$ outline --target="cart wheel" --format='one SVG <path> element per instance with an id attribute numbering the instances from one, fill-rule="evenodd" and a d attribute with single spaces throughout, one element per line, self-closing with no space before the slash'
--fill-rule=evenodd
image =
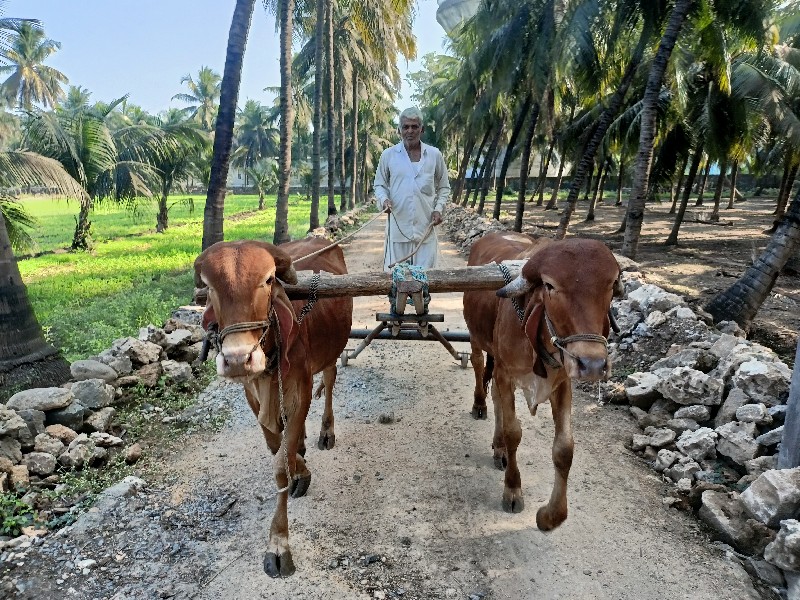
<path id="1" fill-rule="evenodd" d="M 460 357 L 460 361 L 462 369 L 463 368 L 467 368 L 468 366 L 468 362 L 470 357 L 468 353 L 462 353 Z"/>
<path id="2" fill-rule="evenodd" d="M 340 363 L 342 367 L 347 367 L 349 358 L 347 354 L 347 350 L 341 354 L 340 359 Z"/>

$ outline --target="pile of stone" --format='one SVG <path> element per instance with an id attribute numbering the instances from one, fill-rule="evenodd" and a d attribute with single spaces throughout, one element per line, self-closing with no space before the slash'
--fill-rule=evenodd
<path id="1" fill-rule="evenodd" d="M 720 323 L 716 328 L 710 325 L 710 318 L 701 310 L 691 309 L 681 297 L 644 282 L 639 273 L 623 273 L 626 297 L 613 305 L 621 331 L 610 345 L 613 359 L 627 355 L 648 357 L 654 348 L 666 348 L 663 357 L 628 375 L 622 384 L 609 383 L 604 387 L 607 400 L 630 404 L 630 410 L 643 432 L 632 436 L 631 449 L 642 454 L 675 488 L 675 496 L 665 499 L 667 503 L 699 509 L 699 515 L 740 558 L 749 571 L 777 588 L 787 584 L 800 590 L 800 521 L 800 469 L 776 469 L 792 372 L 771 349 L 744 339 L 744 333 L 733 323 Z"/>
<path id="2" fill-rule="evenodd" d="M 141 454 L 141 447 L 111 433 L 123 433 L 115 422 L 117 406 L 129 400 L 135 387 L 154 388 L 162 382 L 181 386 L 194 378 L 191 364 L 199 355 L 204 333 L 199 324 L 200 312 L 187 308 L 176 311 L 162 329 L 150 326 L 141 329 L 138 338 L 128 337 L 115 340 L 110 348 L 95 357 L 71 363 L 72 380 L 60 387 L 27 389 L 12 396 L 4 405 L 0 403 L 0 492 L 12 491 L 20 492 L 58 485 L 60 477 L 57 471 L 77 469 L 104 464 L 111 455 L 122 451 L 129 462 L 135 462 Z"/>
<path id="3" fill-rule="evenodd" d="M 491 231 L 502 231 L 510 229 L 507 225 L 501 222 L 479 214 L 473 210 L 454 204 L 448 204 L 446 211 L 446 215 L 442 226 L 450 238 L 463 254 L 468 254 L 473 243 L 485 234 Z"/>

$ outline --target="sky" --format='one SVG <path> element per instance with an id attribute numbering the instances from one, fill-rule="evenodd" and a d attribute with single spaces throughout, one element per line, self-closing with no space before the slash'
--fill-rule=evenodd
<path id="1" fill-rule="evenodd" d="M 195 77 L 202 66 L 208 66 L 222 75 L 228 36 L 235 0 L 6 0 L 3 17 L 34 18 L 40 20 L 47 37 L 61 43 L 61 48 L 44 63 L 65 73 L 71 85 L 79 85 L 91 92 L 93 101 L 109 101 L 130 93 L 129 101 L 154 114 L 172 107 L 183 108 L 185 103 L 172 99 L 173 95 L 189 91 L 179 82 L 186 74 Z M 270 106 L 275 96 L 263 88 L 279 86 L 279 40 L 273 16 L 267 14 L 261 1 L 257 0 L 244 60 L 239 105 L 252 98 Z M 420 57 L 429 52 L 443 53 L 446 35 L 435 19 L 437 0 L 417 0 L 417 13 L 414 26 L 418 47 L 418 60 L 399 64 L 404 80 L 398 105 L 413 92 L 404 77 L 407 73 L 421 70 Z"/>

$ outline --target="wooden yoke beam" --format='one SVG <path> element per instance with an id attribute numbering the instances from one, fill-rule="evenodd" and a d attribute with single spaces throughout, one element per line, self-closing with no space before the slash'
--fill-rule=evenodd
<path id="1" fill-rule="evenodd" d="M 496 264 L 478 266 L 470 266 L 453 269 L 431 269 L 426 271 L 430 293 L 458 292 L 484 290 L 498 290 L 506 284 L 503 275 Z M 392 284 L 391 273 L 366 273 L 334 275 L 323 272 L 320 276 L 316 297 L 325 297 L 346 296 L 346 297 L 386 295 L 390 292 Z M 302 299 L 308 297 L 313 272 L 309 271 L 297 271 L 298 283 L 294 285 L 284 284 L 284 288 L 290 299 Z M 526 261 L 504 261 L 512 277 L 516 277 Z"/>

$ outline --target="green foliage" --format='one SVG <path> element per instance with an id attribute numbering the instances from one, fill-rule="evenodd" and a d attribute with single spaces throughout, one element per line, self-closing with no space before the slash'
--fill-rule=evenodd
<path id="1" fill-rule="evenodd" d="M 133 474 L 133 467 L 126 463 L 122 454 L 117 454 L 100 469 L 96 468 L 86 468 L 80 471 L 67 471 L 61 475 L 61 479 L 58 491 L 51 491 L 45 492 L 45 497 L 58 498 L 67 498 L 73 500 L 78 500 L 77 505 L 80 509 L 91 505 L 98 493 L 120 481 L 125 477 Z"/>
<path id="2" fill-rule="evenodd" d="M 193 293 L 192 264 L 200 251 L 204 198 L 196 198 L 197 208 L 191 213 L 183 205 L 176 205 L 171 227 L 163 234 L 154 233 L 151 218 L 146 226 L 139 215 L 132 215 L 117 205 L 107 205 L 93 216 L 95 232 L 106 234 L 105 238 L 95 237 L 96 245 L 91 253 L 57 250 L 69 245 L 72 229 L 67 224 L 78 207 L 73 204 L 40 199 L 23 199 L 22 204 L 41 224 L 32 236 L 39 246 L 52 252 L 18 261 L 19 267 L 37 316 L 51 341 L 63 349 L 68 360 L 83 359 L 108 347 L 115 338 L 138 335 L 138 328 L 151 323 L 160 325 L 168 318 L 172 310 L 190 301 Z M 226 222 L 226 240 L 249 239 L 272 240 L 275 217 L 273 200 L 266 210 L 251 213 L 242 211 L 254 207 L 254 196 L 231 196 L 226 199 L 226 216 L 238 215 Z M 289 225 L 292 238 L 304 237 L 308 222 L 309 203 L 294 195 L 289 202 Z"/>
<path id="3" fill-rule="evenodd" d="M 34 514 L 33 510 L 13 493 L 0 493 L 0 535 L 15 537 L 21 535 L 21 528 L 30 525 L 34 519 Z"/>

